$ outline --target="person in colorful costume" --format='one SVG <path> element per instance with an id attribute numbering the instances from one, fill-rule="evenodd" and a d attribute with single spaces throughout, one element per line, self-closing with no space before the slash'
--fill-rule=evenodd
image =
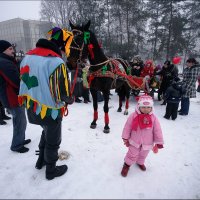
<path id="1" fill-rule="evenodd" d="M 163 138 L 161 127 L 158 119 L 153 113 L 153 100 L 151 96 L 145 94 L 139 97 L 138 104 L 135 111 L 128 118 L 126 122 L 123 130 L 122 137 L 124 145 L 128 147 L 128 151 L 126 155 L 124 160 L 124 164 L 121 173 L 123 177 L 127 176 L 130 166 L 136 163 L 142 171 L 146 170 L 144 163 L 147 156 L 152 148 L 156 150 L 159 148 L 163 148 L 164 143 Z"/>
<path id="2" fill-rule="evenodd" d="M 26 55 L 20 65 L 20 72 L 21 76 L 20 89 L 18 99 L 21 105 L 25 105 L 27 109 L 28 121 L 33 124 L 40 125 L 43 129 L 39 145 L 39 150 L 38 152 L 39 156 L 35 168 L 40 169 L 46 164 L 46 178 L 50 180 L 56 177 L 61 176 L 66 172 L 68 168 L 67 165 L 55 166 L 58 159 L 58 150 L 61 143 L 61 130 L 62 118 L 65 113 L 67 105 L 73 103 L 73 100 L 70 95 L 70 84 L 67 69 L 63 60 L 61 51 L 64 51 L 69 56 L 69 47 L 71 43 L 73 34 L 57 27 L 56 27 L 48 32 L 51 36 L 49 40 L 45 39 L 39 39 L 35 48 L 26 53 Z"/>

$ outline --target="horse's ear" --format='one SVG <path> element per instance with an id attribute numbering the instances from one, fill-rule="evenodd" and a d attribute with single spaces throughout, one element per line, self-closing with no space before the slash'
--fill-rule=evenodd
<path id="1" fill-rule="evenodd" d="M 89 20 L 86 25 L 83 26 L 84 30 L 84 31 L 88 31 L 90 26 L 90 20 Z"/>
<path id="2" fill-rule="evenodd" d="M 72 30 L 76 28 L 75 27 L 72 23 L 70 19 L 69 22 L 69 24 Z"/>

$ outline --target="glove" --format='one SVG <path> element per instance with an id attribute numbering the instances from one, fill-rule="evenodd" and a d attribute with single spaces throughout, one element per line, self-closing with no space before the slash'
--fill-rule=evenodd
<path id="1" fill-rule="evenodd" d="M 157 148 L 160 149 L 164 148 L 162 144 L 157 144 Z"/>
<path id="2" fill-rule="evenodd" d="M 160 149 L 164 148 L 162 144 L 155 144 L 152 150 L 154 153 L 158 153 L 158 149 Z"/>
<path id="3" fill-rule="evenodd" d="M 152 150 L 154 153 L 158 153 L 158 149 L 157 145 L 155 145 Z"/>
<path id="4" fill-rule="evenodd" d="M 126 147 L 130 147 L 128 146 L 130 145 L 128 139 L 123 139 L 124 144 Z"/>

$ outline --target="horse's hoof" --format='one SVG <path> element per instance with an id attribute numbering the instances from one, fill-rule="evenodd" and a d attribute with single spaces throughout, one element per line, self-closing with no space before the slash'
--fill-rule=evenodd
<path id="1" fill-rule="evenodd" d="M 110 129 L 104 129 L 103 132 L 107 134 L 108 133 L 110 133 Z"/>
<path id="2" fill-rule="evenodd" d="M 118 108 L 117 112 L 122 112 L 122 109 L 120 108 Z"/>
<path id="3" fill-rule="evenodd" d="M 91 124 L 90 127 L 91 129 L 95 129 L 97 125 Z"/>
<path id="4" fill-rule="evenodd" d="M 124 111 L 124 115 L 128 115 L 128 111 Z"/>

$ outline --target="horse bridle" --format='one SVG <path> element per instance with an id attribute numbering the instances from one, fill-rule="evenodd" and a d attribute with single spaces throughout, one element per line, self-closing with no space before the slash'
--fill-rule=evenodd
<path id="1" fill-rule="evenodd" d="M 78 33 L 75 33 L 73 39 L 73 43 L 77 46 L 72 46 L 71 44 L 70 49 L 72 49 L 76 50 L 80 52 L 79 54 L 79 58 L 77 60 L 77 64 L 81 65 L 82 64 L 84 63 L 82 60 L 83 49 L 85 45 L 84 40 L 83 41 L 82 45 L 79 46 L 79 43 L 78 45 L 74 38 L 77 36 L 81 35 L 84 33 L 82 31 L 75 29 L 72 30 L 73 33 L 76 32 Z"/>

